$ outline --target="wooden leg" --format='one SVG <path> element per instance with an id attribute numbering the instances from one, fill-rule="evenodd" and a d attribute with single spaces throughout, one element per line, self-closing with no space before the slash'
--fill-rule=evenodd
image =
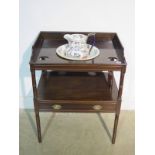
<path id="1" fill-rule="evenodd" d="M 126 67 L 125 67 L 121 70 L 120 79 L 119 88 L 117 100 L 118 100 L 116 112 L 115 117 L 114 126 L 113 131 L 112 144 L 116 143 L 115 142 L 117 130 L 118 121 L 120 112 L 121 104 L 121 99 L 123 88 L 124 77 L 126 69 Z"/>
<path id="2" fill-rule="evenodd" d="M 37 99 L 37 90 L 36 85 L 35 70 L 33 69 L 31 69 L 32 83 L 33 88 L 34 100 L 34 106 L 35 110 L 36 122 L 37 128 L 38 142 L 40 143 L 42 141 L 41 134 L 40 120 L 39 111 L 38 103 L 36 99 Z"/>
<path id="3" fill-rule="evenodd" d="M 115 114 L 115 118 L 113 131 L 112 142 L 112 144 L 115 144 L 116 135 L 117 131 L 117 128 L 119 116 L 118 114 Z"/>
<path id="4" fill-rule="evenodd" d="M 41 143 L 42 141 L 41 133 L 40 120 L 39 112 L 38 108 L 35 107 L 35 111 L 36 121 L 37 128 L 38 142 Z"/>

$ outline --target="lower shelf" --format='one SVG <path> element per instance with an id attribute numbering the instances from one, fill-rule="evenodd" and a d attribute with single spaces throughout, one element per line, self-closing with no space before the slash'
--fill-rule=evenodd
<path id="1" fill-rule="evenodd" d="M 110 112 L 114 112 L 116 109 L 118 90 L 114 79 L 113 81 L 113 85 L 111 86 L 110 87 L 107 78 L 107 73 L 96 73 L 96 75 L 89 75 L 89 73 L 85 72 L 84 73 L 78 72 L 56 72 L 52 71 L 54 72 L 44 72 L 41 76 L 38 87 L 38 99 L 39 107 L 40 111 L 45 111 L 70 112 L 68 111 L 77 112 L 94 112 L 99 111 Z M 59 107 L 57 108 L 59 109 L 53 107 L 55 106 Z"/>
<path id="2" fill-rule="evenodd" d="M 38 91 L 39 99 L 42 100 L 82 100 L 87 100 L 106 101 L 110 101 L 117 100 L 117 96 L 118 92 L 115 81 L 114 79 L 112 89 L 109 86 L 107 79 L 107 74 L 105 73 L 96 73 L 96 75 L 95 76 L 91 76 L 87 73 L 77 73 L 70 72 L 66 73 L 52 72 L 48 72 L 43 74 L 42 75 L 40 81 L 39 80 Z"/>

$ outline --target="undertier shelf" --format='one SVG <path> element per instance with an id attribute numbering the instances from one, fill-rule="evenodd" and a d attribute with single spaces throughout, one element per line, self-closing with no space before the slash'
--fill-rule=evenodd
<path id="1" fill-rule="evenodd" d="M 58 72 L 52 71 L 54 72 L 47 72 L 47 71 L 42 73 L 38 86 L 38 100 L 45 103 L 49 102 L 54 103 L 70 103 L 77 104 L 75 103 L 82 104 L 89 104 L 94 103 L 96 102 L 101 103 L 105 101 L 108 103 L 113 102 L 117 102 L 118 89 L 117 88 L 116 83 L 114 78 L 112 87 L 110 87 L 108 81 L 107 77 L 108 77 L 107 73 L 100 72 L 94 73 L 97 75 L 92 75 L 87 72 Z"/>

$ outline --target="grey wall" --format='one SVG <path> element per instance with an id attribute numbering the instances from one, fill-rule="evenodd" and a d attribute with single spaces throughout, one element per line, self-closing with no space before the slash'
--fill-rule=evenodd
<path id="1" fill-rule="evenodd" d="M 126 75 L 124 85 L 123 100 L 122 109 L 134 109 L 134 0 L 79 0 L 75 1 L 71 0 L 20 0 L 20 108 L 33 108 L 32 97 L 32 90 L 30 73 L 28 64 L 31 52 L 31 47 L 38 33 L 43 30 L 48 31 L 92 31 L 113 32 L 117 32 L 119 36 L 121 41 L 125 48 L 125 55 L 128 63 Z M 119 77 L 116 75 L 117 79 Z"/>

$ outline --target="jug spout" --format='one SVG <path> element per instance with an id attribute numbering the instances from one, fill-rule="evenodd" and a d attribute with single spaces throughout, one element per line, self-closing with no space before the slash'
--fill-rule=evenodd
<path id="1" fill-rule="evenodd" d="M 72 35 L 68 34 L 66 34 L 65 33 L 64 38 L 69 42 L 73 41 L 73 39 Z"/>

